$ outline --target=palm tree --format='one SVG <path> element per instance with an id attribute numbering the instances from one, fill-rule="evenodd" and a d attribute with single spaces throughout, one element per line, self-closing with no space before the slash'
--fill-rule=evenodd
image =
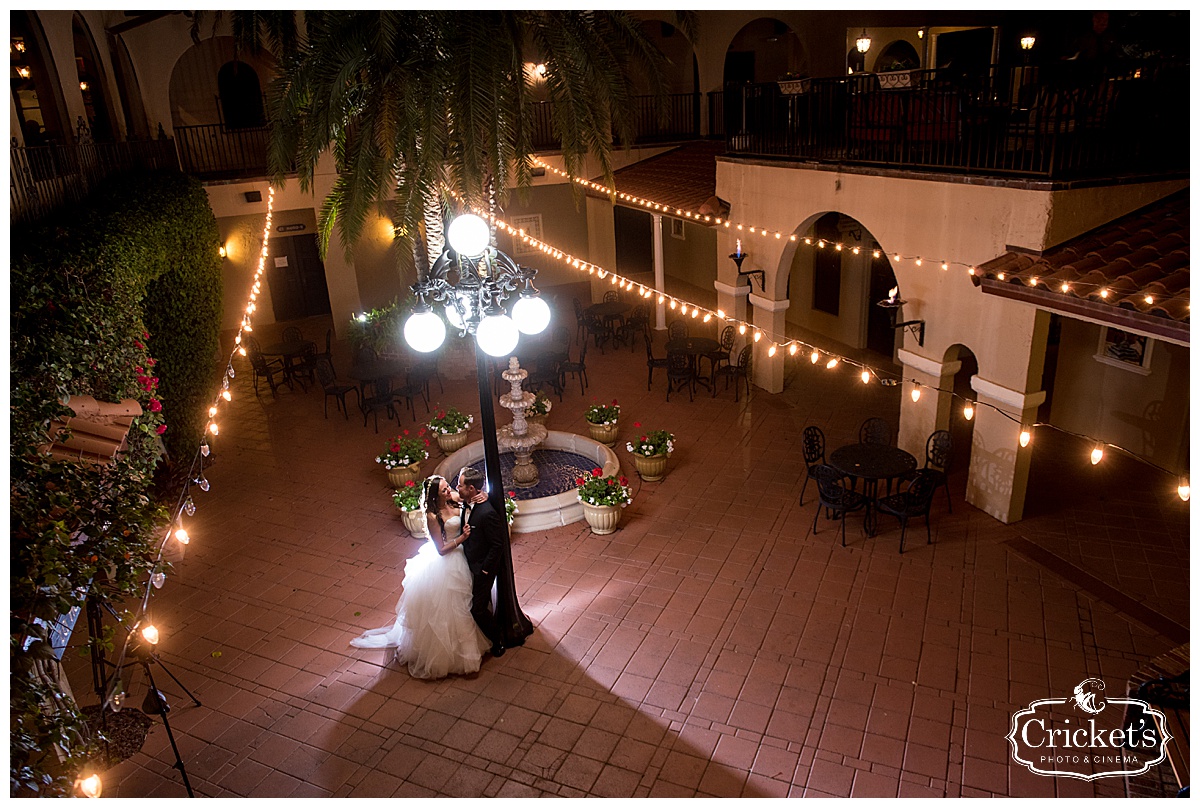
<path id="1" fill-rule="evenodd" d="M 528 66 L 545 64 L 544 83 L 567 171 L 579 174 L 588 155 L 598 158 L 603 176 L 611 181 L 614 131 L 619 143 L 630 143 L 635 91 L 642 86 L 663 99 L 662 55 L 641 32 L 640 21 L 623 11 L 370 11 L 324 12 L 305 12 L 306 33 L 290 55 L 281 53 L 281 72 L 269 90 L 273 124 L 271 164 L 276 183 L 294 169 L 304 190 L 311 188 L 318 159 L 329 149 L 339 174 L 321 209 L 319 225 L 323 250 L 335 225 L 347 249 L 356 240 L 372 210 L 390 211 L 398 237 L 412 247 L 419 271 L 439 254 L 442 212 L 454 195 L 457 207 L 503 203 L 510 183 L 524 189 L 531 182 L 531 114 L 535 83 Z M 694 31 L 694 16 L 684 13 L 679 21 L 686 34 Z M 258 31 L 258 22 L 244 24 L 243 30 Z"/>

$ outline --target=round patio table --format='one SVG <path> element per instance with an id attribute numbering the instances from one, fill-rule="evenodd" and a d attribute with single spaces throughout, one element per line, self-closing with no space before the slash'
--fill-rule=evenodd
<path id="1" fill-rule="evenodd" d="M 665 346 L 667 353 L 683 353 L 689 356 L 689 360 L 696 369 L 697 357 L 705 356 L 712 360 L 715 354 L 725 354 L 720 344 L 716 339 L 702 337 L 687 337 L 668 341 Z M 697 372 L 697 381 L 712 390 L 711 372 L 708 380 L 699 377 Z M 715 368 L 716 361 L 712 361 L 712 367 Z"/>
<path id="2" fill-rule="evenodd" d="M 377 359 L 372 361 L 356 363 L 348 372 L 348 376 L 359 383 L 360 402 L 365 394 L 367 385 L 373 385 L 378 379 L 389 379 L 407 373 L 408 367 L 402 360 L 386 359 Z"/>
<path id="3" fill-rule="evenodd" d="M 609 332 L 608 336 L 612 338 L 615 344 L 617 339 L 616 328 L 619 322 L 623 322 L 625 317 L 633 309 L 633 304 L 617 300 L 619 301 L 607 301 L 593 304 L 586 309 L 587 313 L 594 315 L 604 324 Z"/>
<path id="4" fill-rule="evenodd" d="M 290 388 L 297 369 L 294 363 L 296 359 L 300 357 L 309 349 L 315 350 L 317 344 L 309 339 L 298 341 L 273 343 L 260 348 L 260 352 L 265 356 L 279 356 L 282 360 L 285 378 Z M 302 387 L 307 390 L 306 384 L 300 379 Z"/>
<path id="5" fill-rule="evenodd" d="M 864 493 L 867 498 L 867 504 L 863 527 L 871 537 L 875 534 L 876 521 L 875 506 L 879 481 L 898 478 L 916 469 L 917 461 L 913 455 L 896 447 L 865 443 L 854 443 L 835 450 L 829 455 L 828 464 L 844 474 L 864 481 Z"/>

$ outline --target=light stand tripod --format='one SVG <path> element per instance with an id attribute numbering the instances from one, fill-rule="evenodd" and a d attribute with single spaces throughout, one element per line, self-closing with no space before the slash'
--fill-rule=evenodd
<path id="1" fill-rule="evenodd" d="M 151 689 L 142 705 L 143 712 L 158 714 L 162 721 L 175 757 L 174 768 L 178 769 L 189 797 L 195 796 L 171 728 L 167 716 L 170 707 L 165 697 L 157 688 L 151 672 L 151 664 L 157 664 L 191 699 L 196 706 L 202 706 L 200 702 L 155 654 L 151 645 L 132 633 L 129 636 L 129 650 L 132 661 L 118 665 L 106 659 L 104 651 L 96 641 L 102 634 L 102 622 L 101 605 L 122 625 L 120 618 L 108 602 L 100 603 L 96 597 L 87 599 L 87 610 L 89 629 L 92 634 L 91 657 L 95 690 L 102 701 L 101 718 L 104 727 L 104 705 L 108 691 L 108 679 L 106 667 L 117 668 L 118 680 L 122 670 L 135 665 L 141 665 Z"/>

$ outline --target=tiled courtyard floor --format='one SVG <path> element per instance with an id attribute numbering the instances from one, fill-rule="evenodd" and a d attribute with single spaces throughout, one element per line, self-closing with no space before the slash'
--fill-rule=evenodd
<path id="1" fill-rule="evenodd" d="M 900 388 L 864 387 L 855 376 L 791 361 L 783 394 L 666 396 L 663 370 L 646 392 L 644 351 L 589 352 L 589 390 L 570 384 L 550 415 L 550 429 L 585 433 L 582 410 L 595 397 L 622 403 L 619 455 L 636 493 L 615 535 L 593 536 L 584 523 L 514 537 L 513 554 L 521 603 L 537 628 L 524 647 L 485 661 L 478 675 L 431 682 L 413 680 L 382 651 L 353 650 L 346 643 L 363 629 L 391 623 L 405 559 L 418 549 L 390 502 L 387 480 L 374 458 L 395 426 L 364 427 L 360 415 L 323 417 L 320 390 L 252 394 L 249 364 L 238 360 L 233 403 L 222 419 L 208 494 L 193 488 L 198 511 L 188 524 L 192 540 L 153 603 L 152 616 L 162 632 L 161 659 L 204 703 L 195 708 L 160 670 L 154 676 L 172 703 L 170 718 L 192 785 L 202 796 L 506 796 L 1124 796 L 1129 785 L 1119 778 L 1088 782 L 1035 776 L 1011 761 L 1005 736 L 1013 710 L 1099 675 L 1115 695 L 1138 666 L 1188 640 L 1188 509 L 1158 476 L 1115 456 L 1094 470 L 1071 443 L 1039 431 L 1028 519 L 1006 527 L 964 502 L 965 467 L 952 474 L 953 514 L 940 490 L 934 501 L 932 546 L 917 522 L 901 557 L 897 522 L 882 517 L 880 535 L 867 540 L 852 518 L 845 549 L 823 516 L 814 534 L 815 484 L 800 506 L 801 429 L 816 423 L 833 448 L 856 439 L 858 425 L 870 414 L 898 421 Z M 185 793 L 162 724 L 156 722 L 142 752 L 105 774 L 105 796 L 178 797 Z M 675 432 L 678 446 L 663 482 L 641 483 L 623 447 L 634 421 Z M 478 412 L 473 354 L 459 349 L 444 357 L 433 401 Z M 86 660 L 69 672 L 82 703 L 94 703 Z M 310 338 L 323 336 L 329 318 L 301 323 Z M 338 342 L 334 365 L 349 368 L 349 349 Z M 139 674 L 129 691 L 138 705 L 146 687 Z M 256 328 L 265 344 L 280 328 Z"/>

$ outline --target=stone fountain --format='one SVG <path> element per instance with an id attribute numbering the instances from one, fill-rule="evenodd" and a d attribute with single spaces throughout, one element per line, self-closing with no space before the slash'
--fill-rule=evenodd
<path id="1" fill-rule="evenodd" d="M 547 428 L 538 424 L 529 424 L 525 417 L 525 409 L 535 401 L 535 395 L 522 390 L 522 382 L 528 377 L 528 372 L 520 368 L 518 358 L 514 356 L 509 358 L 509 367 L 501 375 L 511 386 L 510 392 L 500 396 L 499 404 L 513 413 L 513 423 L 499 428 L 496 433 L 500 451 L 512 451 L 515 461 L 512 473 L 513 485 L 517 488 L 533 488 L 539 483 L 539 471 L 532 461 L 532 453 L 547 437 Z"/>

